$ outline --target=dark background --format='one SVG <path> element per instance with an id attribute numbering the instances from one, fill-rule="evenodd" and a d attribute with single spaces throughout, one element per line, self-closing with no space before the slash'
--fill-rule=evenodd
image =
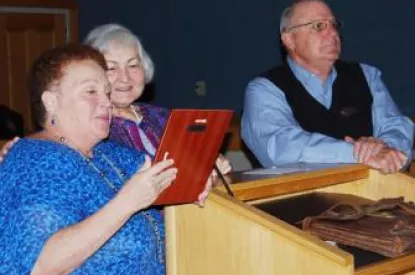
<path id="1" fill-rule="evenodd" d="M 230 108 L 240 112 L 243 107 L 244 89 L 249 79 L 268 68 L 280 63 L 279 44 L 279 17 L 284 7 L 288 5 L 290 0 L 125 0 L 79 0 L 79 19 L 81 40 L 90 29 L 101 24 L 115 22 L 125 25 L 138 35 L 143 41 L 145 47 L 155 61 L 156 69 L 155 81 L 146 94 L 146 99 L 153 99 L 156 104 L 167 107 Z M 412 85 L 413 74 L 412 65 L 415 61 L 414 48 L 415 39 L 414 20 L 415 0 L 333 0 L 329 2 L 336 15 L 345 22 L 342 34 L 344 40 L 342 58 L 350 60 L 357 60 L 377 66 L 382 70 L 385 81 L 392 95 L 402 112 L 408 115 L 415 115 L 415 97 Z M 198 80 L 206 81 L 206 96 L 196 96 L 195 85 Z"/>

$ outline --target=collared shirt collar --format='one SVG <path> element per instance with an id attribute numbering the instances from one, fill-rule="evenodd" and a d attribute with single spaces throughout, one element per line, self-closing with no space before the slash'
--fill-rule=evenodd
<path id="1" fill-rule="evenodd" d="M 321 83 L 321 79 L 317 76 L 295 62 L 291 57 L 287 55 L 287 62 L 290 68 L 295 76 L 303 85 L 307 85 L 307 83 L 313 79 L 319 79 L 321 84 L 323 85 L 325 84 Z M 337 76 L 337 72 L 334 66 L 333 66 L 331 71 L 326 82 L 326 84 L 330 84 L 330 86 L 332 85 Z"/>
<path id="2" fill-rule="evenodd" d="M 287 62 L 294 75 L 308 92 L 314 98 L 328 109 L 330 108 L 332 100 L 332 87 L 337 76 L 337 72 L 334 66 L 332 68 L 327 80 L 323 83 L 321 79 L 317 76 L 295 62 L 291 57 L 287 56 Z"/>

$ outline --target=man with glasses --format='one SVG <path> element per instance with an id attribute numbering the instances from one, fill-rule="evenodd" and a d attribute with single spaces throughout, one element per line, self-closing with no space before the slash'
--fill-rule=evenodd
<path id="1" fill-rule="evenodd" d="M 365 64 L 346 62 L 338 60 L 341 49 L 341 42 L 339 31 L 342 25 L 334 16 L 331 10 L 323 0 L 297 0 L 282 12 L 280 27 L 281 40 L 288 56 L 282 65 L 271 70 L 252 80 L 246 88 L 244 113 L 242 119 L 242 138 L 264 167 L 287 163 L 303 162 L 316 163 L 364 163 L 385 173 L 393 173 L 403 168 L 409 159 L 413 141 L 414 127 L 410 119 L 401 115 L 382 80 L 380 71 L 376 68 Z"/>

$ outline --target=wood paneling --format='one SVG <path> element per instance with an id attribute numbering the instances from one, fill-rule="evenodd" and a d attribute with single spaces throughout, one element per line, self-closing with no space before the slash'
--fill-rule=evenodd
<path id="1" fill-rule="evenodd" d="M 26 83 L 27 79 L 27 74 L 34 60 L 46 49 L 69 42 L 78 42 L 78 25 L 77 6 L 75 1 L 28 1 L 18 0 L 8 1 L 0 0 L 0 104 L 5 105 L 21 114 L 24 119 L 26 133 L 31 132 L 36 129 L 32 117 Z"/>
<path id="2" fill-rule="evenodd" d="M 77 2 L 72 0 L 58 0 L 60 1 L 52 0 L 0 0 L 0 6 L 26 7 L 50 8 L 60 8 L 64 9 L 77 10 Z"/>

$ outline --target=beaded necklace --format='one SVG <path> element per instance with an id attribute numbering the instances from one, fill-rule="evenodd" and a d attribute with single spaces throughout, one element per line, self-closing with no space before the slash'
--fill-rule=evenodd
<path id="1" fill-rule="evenodd" d="M 137 124 L 141 122 L 143 118 L 142 114 L 141 113 L 139 114 L 135 109 L 133 105 L 130 105 L 130 108 L 136 119 L 136 121 L 135 121 Z"/>
<path id="2" fill-rule="evenodd" d="M 105 175 L 93 162 L 90 158 L 88 158 L 81 154 L 86 163 L 93 168 L 107 184 L 114 192 L 116 194 L 119 190 Z M 115 165 L 104 153 L 97 149 L 96 148 L 96 152 L 100 154 L 107 164 L 109 164 L 112 169 L 117 173 L 117 175 L 121 182 L 125 182 L 126 178 L 126 173 L 117 167 Z"/>
<path id="3" fill-rule="evenodd" d="M 153 231 L 155 235 L 157 243 L 156 252 L 158 259 L 159 263 L 162 264 L 164 263 L 163 250 L 163 240 L 161 234 L 160 229 L 155 218 L 145 211 L 144 213 L 141 213 L 146 219 L 150 224 Z M 118 193 L 119 189 L 114 183 L 109 180 L 106 176 L 94 163 L 91 158 L 86 157 L 85 155 L 79 152 L 81 156 L 84 160 L 88 166 L 90 166 L 93 170 L 99 174 L 99 175 L 105 182 L 108 186 L 115 194 Z M 97 148 L 95 151 L 102 156 L 103 160 L 116 172 L 117 176 L 121 183 L 123 183 L 127 181 L 126 173 L 116 166 L 102 151 Z M 63 143 L 67 143 L 65 137 L 60 137 L 59 140 Z"/>

